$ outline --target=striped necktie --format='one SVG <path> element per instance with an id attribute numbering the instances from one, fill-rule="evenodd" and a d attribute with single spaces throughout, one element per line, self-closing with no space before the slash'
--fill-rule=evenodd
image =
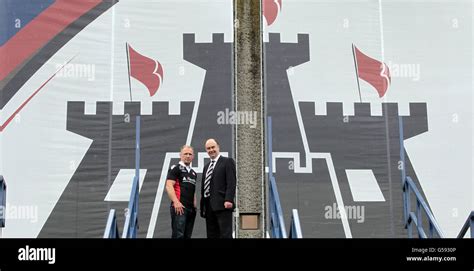
<path id="1" fill-rule="evenodd" d="M 212 160 L 210 165 L 207 171 L 205 180 L 204 185 L 204 197 L 206 198 L 210 196 L 210 181 L 212 177 L 212 175 L 214 168 L 215 162 L 216 161 Z"/>

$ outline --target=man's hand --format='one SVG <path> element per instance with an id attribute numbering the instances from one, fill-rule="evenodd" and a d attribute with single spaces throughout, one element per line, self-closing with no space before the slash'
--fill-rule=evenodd
<path id="1" fill-rule="evenodd" d="M 173 203 L 175 210 L 176 214 L 180 215 L 184 214 L 184 208 L 185 208 L 180 201 L 176 201 L 178 202 L 174 202 L 174 205 Z"/>
<path id="2" fill-rule="evenodd" d="M 225 209 L 232 209 L 233 205 L 233 203 L 228 201 L 225 201 L 224 204 Z"/>

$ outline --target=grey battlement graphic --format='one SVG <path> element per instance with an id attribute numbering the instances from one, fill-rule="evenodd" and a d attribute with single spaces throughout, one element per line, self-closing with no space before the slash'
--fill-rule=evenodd
<path id="1" fill-rule="evenodd" d="M 348 219 L 350 235 L 354 237 L 404 237 L 406 234 L 402 223 L 403 219 L 401 179 L 399 171 L 398 104 L 383 104 L 383 116 L 371 116 L 370 103 L 354 103 L 354 116 L 343 116 L 343 103 L 327 103 L 327 115 L 315 115 L 314 103 L 299 103 L 310 153 L 330 153 L 333 164 L 322 158 L 316 158 L 311 161 L 312 173 L 294 173 L 294 161 L 289 158 L 280 158 L 276 160 L 276 178 L 285 219 L 289 224 L 291 209 L 298 208 L 305 237 L 344 237 L 349 236 L 340 218 L 332 216 L 336 211 L 328 213 L 328 209 L 333 208 L 337 202 L 336 195 L 340 193 L 344 205 L 350 207 L 364 207 L 364 223 L 353 219 Z M 269 41 L 264 44 L 264 73 L 268 117 L 272 116 L 273 130 L 273 152 L 298 152 L 300 156 L 301 166 L 305 166 L 305 152 L 296 113 L 287 73 L 288 69 L 304 63 L 310 60 L 309 47 L 309 35 L 299 34 L 297 43 L 281 43 L 279 34 L 269 33 Z M 385 199 L 381 202 L 355 202 L 346 175 L 346 170 L 361 169 L 372 170 Z M 405 139 L 428 131 L 426 104 L 410 104 L 410 116 L 403 116 Z M 407 155 L 406 164 L 407 173 L 419 184 L 414 170 Z M 335 181 L 329 173 L 335 169 Z M 316 94 L 324 90 L 311 90 Z M 334 186 L 333 182 L 337 182 L 339 189 Z"/>
<path id="2" fill-rule="evenodd" d="M 282 43 L 280 40 L 280 34 L 274 33 L 269 33 L 269 42 L 264 43 L 264 84 L 266 93 L 267 113 L 273 120 L 273 152 L 298 152 L 304 157 L 299 157 L 303 167 L 305 162 L 303 142 L 301 136 L 294 104 L 287 74 L 287 69 L 304 63 L 310 61 L 309 48 L 309 34 L 298 34 L 298 43 Z"/>
<path id="3" fill-rule="evenodd" d="M 354 115 L 343 115 L 343 104 L 339 102 L 330 102 L 326 103 L 326 115 L 315 115 L 315 110 L 314 103 L 310 102 L 299 102 L 303 120 L 318 123 L 322 126 L 325 122 L 334 126 L 334 123 L 343 124 L 340 129 L 352 130 L 358 128 L 357 126 L 368 122 L 373 123 L 383 124 L 385 125 L 372 126 L 371 130 L 374 134 L 381 133 L 381 131 L 374 131 L 375 129 L 386 130 L 385 123 L 388 121 L 393 122 L 398 125 L 398 121 L 399 115 L 397 103 L 382 103 L 382 116 L 372 116 L 370 103 L 354 103 Z M 426 103 L 409 103 L 410 115 L 406 116 L 401 116 L 403 120 L 404 126 L 408 129 L 404 129 L 404 140 L 422 133 L 428 131 L 427 114 L 427 107 Z M 396 130 L 390 130 L 394 137 L 398 138 L 398 126 Z M 335 131 L 320 131 L 328 134 Z M 325 147 L 321 143 L 321 148 Z M 312 131 L 312 125 L 309 130 Z M 304 121 L 306 127 L 306 122 Z"/>
<path id="4" fill-rule="evenodd" d="M 232 43 L 224 42 L 224 33 L 216 33 L 212 35 L 212 43 L 196 43 L 194 34 L 183 34 L 183 59 L 206 70 L 206 74 L 202 89 L 196 121 L 193 134 L 192 143 L 196 152 L 205 152 L 204 143 L 207 138 L 214 137 L 219 141 L 221 147 L 221 151 L 226 151 L 233 157 L 232 138 L 232 125 L 228 124 L 220 124 L 217 122 L 218 112 L 225 112 L 226 109 L 232 112 L 233 108 L 232 96 L 233 84 Z"/>
<path id="5" fill-rule="evenodd" d="M 97 102 L 95 115 L 84 114 L 85 102 L 68 102 L 67 111 L 67 130 L 94 140 L 83 158 L 40 233 L 39 237 L 102 237 L 109 209 L 116 208 L 119 226 L 122 230 L 124 219 L 123 213 L 129 202 L 112 202 L 104 200 L 120 169 L 135 169 L 135 130 L 136 124 L 135 117 L 140 114 L 140 102 L 124 102 L 124 115 L 113 115 L 112 102 Z M 139 237 L 145 237 L 147 231 L 165 156 L 167 152 L 177 152 L 185 142 L 193 108 L 193 102 L 181 102 L 181 115 L 168 115 L 168 102 L 153 102 L 153 114 L 141 116 L 141 160 L 140 169 L 148 169 L 140 191 L 139 214 Z"/>
<path id="6" fill-rule="evenodd" d="M 286 74 L 286 69 L 300 65 L 309 61 L 310 60 L 309 49 L 309 34 L 297 34 L 297 43 L 289 43 L 281 42 L 280 33 L 269 33 L 269 37 L 268 42 L 265 42 L 265 53 L 266 61 L 278 60 L 274 62 L 268 62 L 268 64 L 274 64 L 272 65 L 267 65 L 265 69 L 273 70 L 277 70 Z"/>
<path id="7" fill-rule="evenodd" d="M 195 34 L 183 34 L 183 59 L 191 63 L 204 69 L 214 71 L 216 68 L 221 67 L 225 68 L 226 70 L 220 72 L 227 72 L 232 60 L 232 49 L 233 43 L 228 42 L 224 42 L 224 33 L 214 33 L 212 36 L 212 43 L 196 43 L 195 38 Z"/>
<path id="8" fill-rule="evenodd" d="M 394 103 L 382 103 L 383 116 L 371 116 L 369 103 L 354 103 L 354 116 L 343 116 L 342 111 L 342 103 L 327 103 L 327 116 L 315 115 L 315 104 L 310 102 L 300 102 L 300 108 L 309 146 L 311 152 L 326 152 L 331 154 L 338 182 L 345 206 L 365 206 L 365 223 L 358 223 L 354 220 L 349 220 L 353 237 L 400 237 L 405 235 L 402 219 L 403 211 L 401 173 L 399 169 L 400 163 L 399 122 L 398 105 Z M 386 201 L 372 202 L 355 202 L 353 197 L 345 170 L 371 170 Z M 405 140 L 428 131 L 427 112 L 427 107 L 425 103 L 410 103 L 410 115 L 402 116 Z M 422 190 L 408 155 L 406 155 L 406 168 L 407 172 Z M 318 211 L 324 214 L 324 209 Z M 328 197 L 327 202 L 332 201 Z M 325 194 L 318 194 L 319 197 Z"/>
<path id="9" fill-rule="evenodd" d="M 266 94 L 266 105 L 267 115 L 272 117 L 273 152 L 297 152 L 300 156 L 300 166 L 306 166 L 306 157 L 302 138 L 287 73 L 288 68 L 297 66 L 310 60 L 309 41 L 309 34 L 298 34 L 297 43 L 289 43 L 281 42 L 279 34 L 269 32 L 269 41 L 264 43 L 264 83 Z M 288 229 L 292 209 L 296 208 L 299 212 L 304 237 L 345 237 L 340 219 L 327 220 L 320 211 L 326 205 L 331 205 L 336 201 L 335 194 L 332 188 L 327 166 L 324 160 L 318 159 L 312 160 L 313 173 L 294 173 L 295 165 L 293 159 L 276 159 L 276 169 L 275 175 L 286 224 Z"/>
<path id="10" fill-rule="evenodd" d="M 343 103 L 327 103 L 327 116 L 315 115 L 315 110 L 314 103 L 310 102 L 300 102 L 300 108 L 309 146 L 311 152 L 329 152 L 333 153 L 338 148 L 347 153 L 363 153 L 374 152 L 379 143 L 381 149 L 386 149 L 387 141 L 396 148 L 395 154 L 399 156 L 399 122 L 398 105 L 395 103 L 382 103 L 383 112 L 382 116 L 370 116 L 370 103 L 354 103 L 354 116 L 344 116 L 342 112 Z M 410 116 L 402 116 L 404 127 L 404 140 L 428 131 L 427 114 L 427 108 L 425 103 L 410 103 Z"/>

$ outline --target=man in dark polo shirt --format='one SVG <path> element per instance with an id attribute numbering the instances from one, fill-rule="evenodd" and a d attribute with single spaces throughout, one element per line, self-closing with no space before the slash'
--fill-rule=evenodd
<path id="1" fill-rule="evenodd" d="M 180 162 L 177 164 L 172 166 L 168 172 L 166 184 L 166 190 L 171 201 L 170 209 L 172 226 L 172 238 L 182 238 L 187 239 L 191 238 L 196 214 L 196 205 L 195 190 L 197 175 L 190 165 L 194 157 L 194 152 L 192 147 L 188 145 L 181 146 L 180 157 Z"/>

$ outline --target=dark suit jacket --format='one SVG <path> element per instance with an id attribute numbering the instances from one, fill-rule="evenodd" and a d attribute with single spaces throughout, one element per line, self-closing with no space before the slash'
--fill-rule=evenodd
<path id="1" fill-rule="evenodd" d="M 225 210 L 224 206 L 224 202 L 228 201 L 233 203 L 233 210 L 235 206 L 234 200 L 236 188 L 236 170 L 235 161 L 231 158 L 220 156 L 214 168 L 213 174 L 210 183 L 210 205 L 213 211 L 218 211 Z M 207 170 L 211 162 L 208 162 L 204 167 L 202 177 L 200 209 L 201 209 L 201 216 L 204 217 L 206 212 L 204 202 L 204 183 Z"/>

